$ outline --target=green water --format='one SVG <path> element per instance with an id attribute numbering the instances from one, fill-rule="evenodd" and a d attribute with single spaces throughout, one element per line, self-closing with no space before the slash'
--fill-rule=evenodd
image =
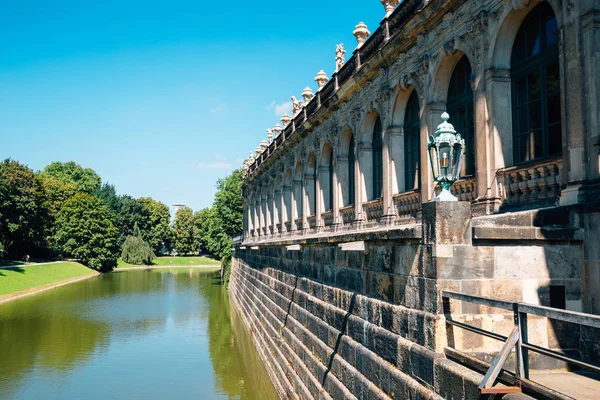
<path id="1" fill-rule="evenodd" d="M 218 271 L 173 269 L 164 270 L 115 272 L 0 305 L 0 399 L 9 399 L 276 399 L 275 392 L 239 317 L 230 307 L 227 295 L 218 281 Z"/>

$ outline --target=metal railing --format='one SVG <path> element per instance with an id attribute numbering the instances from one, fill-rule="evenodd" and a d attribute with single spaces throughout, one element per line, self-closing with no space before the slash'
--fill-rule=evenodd
<path id="1" fill-rule="evenodd" d="M 600 329 L 600 316 L 593 315 L 524 303 L 518 303 L 492 299 L 448 291 L 442 291 L 443 310 L 447 324 L 500 341 L 504 342 L 504 345 L 499 353 L 493 360 L 479 387 L 483 394 L 513 393 L 520 390 L 522 379 L 529 380 L 529 351 L 547 356 L 600 374 L 600 366 L 588 363 L 559 352 L 530 343 L 528 336 L 528 315 L 532 315 L 592 328 Z M 514 315 L 514 328 L 508 337 L 463 323 L 452 319 L 450 304 L 450 299 L 511 311 Z M 492 387 L 514 347 L 516 354 L 516 388 L 506 387 L 496 388 Z"/>

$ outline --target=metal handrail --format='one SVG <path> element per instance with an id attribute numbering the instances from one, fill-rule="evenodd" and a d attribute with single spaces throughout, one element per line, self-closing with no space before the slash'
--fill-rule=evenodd
<path id="1" fill-rule="evenodd" d="M 494 359 L 479 387 L 483 393 L 499 393 L 502 389 L 496 389 L 492 388 L 494 382 L 501 371 L 502 367 L 513 347 L 515 347 L 517 358 L 517 368 L 515 372 L 517 385 L 519 388 L 521 378 L 529 379 L 529 356 L 527 352 L 531 351 L 575 365 L 595 372 L 600 373 L 600 366 L 588 363 L 559 352 L 536 345 L 528 342 L 527 315 L 534 315 L 554 320 L 571 323 L 583 326 L 600 329 L 600 316 L 530 304 L 526 303 L 510 302 L 449 291 L 442 291 L 443 310 L 448 324 L 504 342 L 505 344 L 500 352 Z M 500 309 L 509 310 L 514 313 L 514 326 L 513 333 L 508 337 L 463 323 L 452 319 L 450 304 L 450 299 L 458 300 Z"/>

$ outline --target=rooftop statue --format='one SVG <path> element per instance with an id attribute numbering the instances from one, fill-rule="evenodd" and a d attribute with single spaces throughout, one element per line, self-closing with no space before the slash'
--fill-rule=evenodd
<path id="1" fill-rule="evenodd" d="M 302 109 L 304 106 L 305 105 L 303 101 L 301 101 L 297 100 L 295 96 L 292 96 L 291 99 L 293 104 L 292 108 L 293 114 L 294 116 L 298 114 Z"/>
<path id="2" fill-rule="evenodd" d="M 344 44 L 340 44 L 336 46 L 336 72 L 340 70 L 343 66 L 345 63 L 345 56 L 346 52 L 344 49 Z"/>

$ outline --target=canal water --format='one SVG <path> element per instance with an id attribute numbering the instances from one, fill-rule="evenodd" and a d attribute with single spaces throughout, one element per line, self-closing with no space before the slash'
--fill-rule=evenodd
<path id="1" fill-rule="evenodd" d="M 0 305 L 0 399 L 261 399 L 277 399 L 274 390 L 239 316 L 230 306 L 227 295 L 220 284 L 218 271 L 197 269 L 123 271 L 107 274 Z"/>

